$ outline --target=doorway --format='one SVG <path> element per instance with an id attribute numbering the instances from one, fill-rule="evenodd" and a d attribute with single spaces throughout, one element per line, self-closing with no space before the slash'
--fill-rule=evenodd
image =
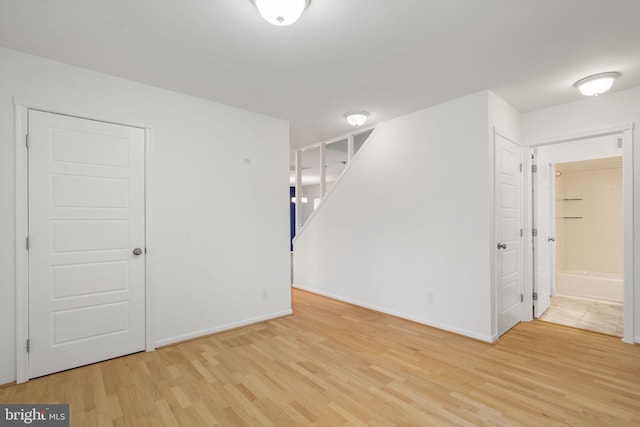
<path id="1" fill-rule="evenodd" d="M 35 110 L 26 110 L 28 127 L 27 154 L 27 210 L 26 292 L 19 285 L 18 293 L 26 296 L 26 307 L 18 305 L 18 316 L 27 321 L 26 354 L 18 359 L 18 382 L 32 378 L 144 350 L 146 334 L 145 247 L 145 129 Z M 18 337 L 25 332 L 24 325 L 18 321 Z"/>
<path id="2" fill-rule="evenodd" d="M 537 233 L 532 250 L 533 265 L 531 279 L 533 318 L 559 322 L 569 312 L 571 317 L 563 323 L 611 334 L 622 335 L 625 342 L 633 343 L 633 274 L 632 217 L 633 213 L 632 184 L 632 146 L 631 127 L 624 127 L 546 142 L 532 149 L 532 162 L 538 162 L 537 172 L 540 173 L 540 160 L 549 167 L 551 214 L 547 217 L 551 225 L 548 230 L 538 229 L 538 220 L 545 221 L 545 213 L 541 212 L 535 183 L 541 181 L 533 174 L 531 187 L 533 192 L 531 215 L 532 233 Z M 535 266 L 536 257 L 546 256 L 551 267 L 551 280 L 546 281 Z M 588 181 L 609 176 L 608 183 L 601 182 L 592 190 L 587 190 L 584 182 L 578 182 L 579 175 L 588 175 Z M 547 285 L 550 296 L 549 307 L 536 308 L 536 296 L 545 291 Z M 598 230 L 593 222 L 604 213 L 609 217 L 610 222 Z M 604 313 L 608 324 L 605 328 L 595 326 L 598 312 Z M 610 287 L 603 294 L 593 293 L 598 286 L 597 280 Z M 541 238 L 550 243 L 551 248 L 546 255 L 541 249 Z M 617 185 L 611 184 L 612 175 L 618 175 Z M 573 184 L 567 188 L 566 181 L 570 174 Z M 607 280 L 617 275 L 618 284 Z M 610 294 L 617 286 L 616 298 Z M 573 237 L 567 241 L 568 233 Z M 602 252 L 607 245 L 610 249 Z M 603 186 L 613 187 L 606 190 Z"/>
<path id="3" fill-rule="evenodd" d="M 570 162 L 556 163 L 551 185 L 556 191 L 551 203 L 555 210 L 555 234 L 555 283 L 550 309 L 539 318 L 543 320 L 622 337 L 623 328 L 623 221 L 622 198 L 622 158 L 618 156 Z"/>

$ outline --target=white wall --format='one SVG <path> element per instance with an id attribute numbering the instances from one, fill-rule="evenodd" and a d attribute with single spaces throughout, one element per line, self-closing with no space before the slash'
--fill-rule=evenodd
<path id="1" fill-rule="evenodd" d="M 635 334 L 634 340 L 640 343 L 640 285 L 640 230 L 640 167 L 640 146 L 638 142 L 640 121 L 640 87 L 607 94 L 593 98 L 589 98 L 576 102 L 530 112 L 523 115 L 523 136 L 528 144 L 582 132 L 593 131 L 633 122 L 635 123 L 634 136 L 634 156 L 633 160 L 634 178 L 634 234 L 633 239 L 635 251 L 633 263 L 634 271 L 634 281 L 633 288 L 635 309 L 634 330 Z"/>
<path id="2" fill-rule="evenodd" d="M 294 249 L 294 281 L 299 287 L 487 341 L 494 339 L 495 329 L 492 313 L 493 284 L 490 277 L 492 236 L 490 226 L 493 222 L 492 145 L 489 105 L 495 103 L 493 115 L 504 115 L 497 110 L 503 107 L 512 114 L 514 110 L 495 100 L 490 100 L 493 94 L 482 92 L 380 124 L 334 189 L 296 239 Z M 518 132 L 518 121 L 508 117 L 501 124 L 514 134 Z M 428 302 L 428 294 L 432 294 L 432 303 Z"/>
<path id="3" fill-rule="evenodd" d="M 603 129 L 612 126 L 618 126 L 624 123 L 635 122 L 639 126 L 640 116 L 640 87 L 606 94 L 596 97 L 585 98 L 579 101 L 524 113 L 522 117 L 522 133 L 526 143 L 532 143 L 559 136 L 569 135 L 586 131 Z"/>
<path id="4" fill-rule="evenodd" d="M 489 130 L 490 138 L 492 138 L 493 128 L 505 134 L 511 138 L 516 140 L 517 143 L 521 143 L 521 113 L 499 96 L 492 92 L 488 92 L 489 110 Z M 493 178 L 493 168 L 491 168 L 491 175 Z"/>
<path id="5" fill-rule="evenodd" d="M 13 96 L 23 97 L 30 103 L 108 120 L 146 123 L 153 128 L 151 245 L 150 249 L 153 322 L 151 326 L 155 343 L 162 344 L 290 312 L 288 194 L 289 131 L 287 122 L 20 53 L 0 47 L 0 343 L 0 384 L 15 380 L 14 157 L 14 117 Z M 262 299 L 264 288 L 268 294 L 267 300 Z"/>

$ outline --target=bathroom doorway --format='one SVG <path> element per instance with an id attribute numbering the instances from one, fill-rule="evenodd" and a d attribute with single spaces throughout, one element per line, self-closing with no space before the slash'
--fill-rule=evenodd
<path id="1" fill-rule="evenodd" d="M 631 207 L 631 196 L 622 188 L 629 172 L 630 162 L 625 163 L 625 154 L 630 159 L 623 148 L 624 132 L 612 132 L 603 135 L 571 139 L 538 146 L 531 152 L 539 159 L 544 159 L 544 168 L 537 167 L 539 171 L 549 172 L 549 226 L 544 236 L 538 235 L 534 240 L 533 256 L 534 260 L 533 279 L 534 317 L 541 320 L 623 337 L 625 319 L 628 315 L 623 308 L 629 308 L 633 301 L 625 301 L 625 282 L 625 258 L 630 252 L 624 229 Z M 544 310 L 535 310 L 539 288 L 544 291 L 544 278 L 536 268 L 536 257 L 549 257 L 550 272 L 548 308 L 543 305 Z M 534 185 L 533 223 L 535 227 L 541 213 L 535 209 L 536 198 Z M 551 249 L 545 252 L 541 240 L 550 243 Z M 534 172 L 533 181 L 537 181 Z"/>
<path id="2" fill-rule="evenodd" d="M 555 287 L 552 291 L 550 307 L 539 319 L 622 337 L 623 331 L 623 261 L 624 257 L 623 222 L 622 157 L 616 156 L 554 164 L 553 182 L 555 197 L 551 202 L 555 212 Z"/>

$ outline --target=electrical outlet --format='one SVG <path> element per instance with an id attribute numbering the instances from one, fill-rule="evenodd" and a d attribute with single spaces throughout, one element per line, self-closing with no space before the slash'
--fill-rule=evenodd
<path id="1" fill-rule="evenodd" d="M 426 302 L 429 304 L 433 304 L 434 302 L 434 293 L 431 291 L 430 290 L 427 294 Z"/>

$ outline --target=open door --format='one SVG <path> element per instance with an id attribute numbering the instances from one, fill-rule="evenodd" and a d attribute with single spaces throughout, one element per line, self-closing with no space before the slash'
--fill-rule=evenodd
<path id="1" fill-rule="evenodd" d="M 549 308 L 553 278 L 552 274 L 553 270 L 552 266 L 553 260 L 552 248 L 555 238 L 552 234 L 553 227 L 552 208 L 552 186 L 555 182 L 552 178 L 553 167 L 545 156 L 534 149 L 532 174 L 533 192 L 533 241 L 534 275 L 533 291 L 534 317 L 539 318 Z"/>

